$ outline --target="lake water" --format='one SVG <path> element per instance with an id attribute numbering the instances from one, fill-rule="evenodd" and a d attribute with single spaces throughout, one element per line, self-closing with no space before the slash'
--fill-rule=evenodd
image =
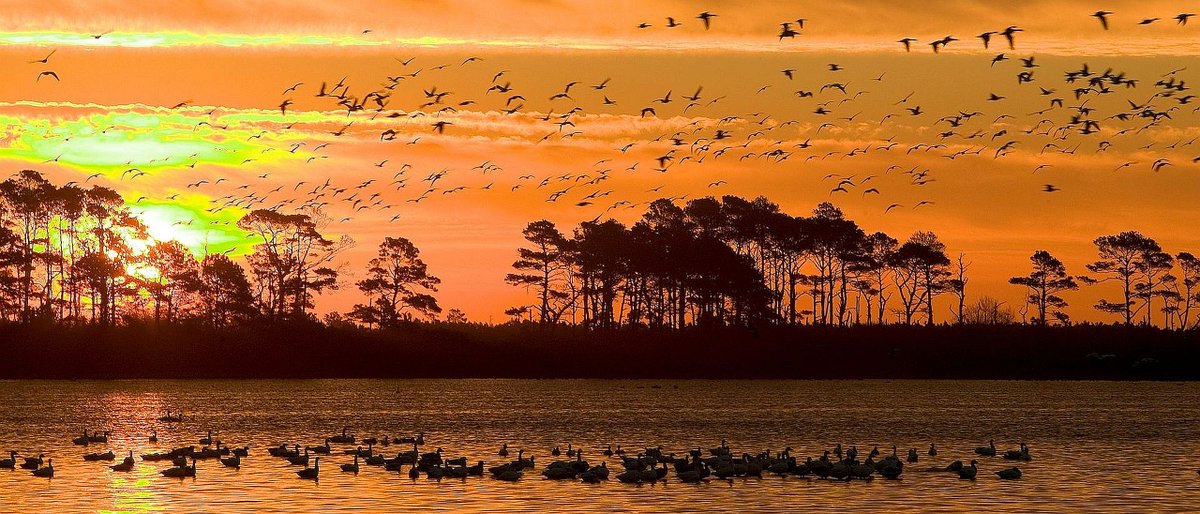
<path id="1" fill-rule="evenodd" d="M 1179 512 L 1200 509 L 1200 384 L 1079 382 L 729 381 L 329 380 L 325 381 L 158 381 L 0 382 L 0 450 L 53 457 L 56 477 L 42 480 L 23 470 L 0 470 L 0 511 L 50 511 L 296 512 L 433 510 L 476 511 L 729 511 L 758 512 L 911 510 L 924 512 L 999 511 Z M 352 459 L 339 453 L 323 460 L 319 483 L 296 478 L 297 467 L 267 455 L 266 448 L 283 442 L 316 445 L 345 426 L 359 437 L 425 435 L 425 451 L 441 446 L 449 457 L 465 456 L 494 465 L 514 459 L 518 447 L 537 457 L 539 473 L 554 446 L 584 448 L 586 461 L 599 462 L 609 443 L 629 449 L 658 446 L 681 455 L 693 447 L 712 448 L 726 438 L 736 454 L 793 447 L 798 456 L 817 456 L 837 443 L 857 445 L 862 459 L 873 446 L 920 449 L 921 463 L 907 466 L 901 480 L 839 482 L 806 478 L 768 476 L 692 485 L 673 480 L 647 485 L 548 481 L 533 471 L 514 484 L 486 478 L 429 480 L 367 466 L 357 475 L 341 473 L 336 465 Z M 171 479 L 158 475 L 170 463 L 138 461 L 133 473 L 113 473 L 104 462 L 84 462 L 81 455 L 110 448 L 120 457 L 132 449 L 135 455 L 196 443 L 209 430 L 230 446 L 252 446 L 240 470 L 228 469 L 215 460 L 200 462 L 196 479 Z M 979 479 L 965 482 L 950 474 L 916 472 L 917 468 L 970 459 L 991 438 L 1002 451 L 1029 443 L 1034 461 L 1018 464 L 1025 474 L 1019 481 L 1001 481 L 993 473 L 1012 464 L 999 458 L 980 458 Z M 86 428 L 111 431 L 108 445 L 74 446 L 70 441 Z M 186 412 L 185 423 L 169 424 L 156 421 L 167 409 Z M 514 451 L 507 460 L 495 454 L 504 442 Z M 940 448 L 938 457 L 925 456 L 931 440 Z M 381 448 L 393 456 L 403 446 Z M 158 444 L 146 440 L 157 429 Z"/>

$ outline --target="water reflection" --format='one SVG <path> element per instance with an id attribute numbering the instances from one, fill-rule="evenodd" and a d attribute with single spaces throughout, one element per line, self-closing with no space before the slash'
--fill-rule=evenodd
<path id="1" fill-rule="evenodd" d="M 23 470 L 0 472 L 0 504 L 52 511 L 224 511 L 228 512 L 390 510 L 602 510 L 613 511 L 722 510 L 765 511 L 878 509 L 956 512 L 971 509 L 1003 511 L 1191 510 L 1200 494 L 1200 482 L 1194 470 L 1200 463 L 1200 385 L 1165 383 L 991 382 L 790 382 L 458 381 L 256 381 L 0 382 L 0 449 L 55 458 L 55 479 L 36 479 Z M 776 476 L 692 485 L 675 481 L 638 486 L 610 482 L 593 485 L 542 480 L 535 472 L 516 484 L 484 479 L 430 481 L 364 465 L 358 475 L 340 472 L 337 465 L 353 461 L 338 448 L 323 460 L 320 483 L 296 478 L 298 467 L 266 455 L 266 448 L 285 442 L 317 446 L 347 425 L 360 437 L 411 436 L 424 431 L 428 449 L 444 447 L 448 456 L 495 464 L 512 459 L 522 447 L 544 467 L 554 446 L 584 449 L 584 458 L 598 463 L 609 443 L 630 450 L 661 445 L 668 454 L 716 446 L 723 437 L 739 452 L 777 451 L 791 445 L 799 456 L 817 456 L 835 443 L 856 444 L 863 455 L 873 447 L 921 450 L 921 467 L 972 458 L 973 449 L 994 438 L 1001 452 L 1027 441 L 1034 456 L 1020 481 L 1003 482 L 992 474 L 1012 463 L 981 457 L 978 481 L 961 481 L 951 475 L 906 470 L 902 480 L 844 483 Z M 108 462 L 83 462 L 82 454 L 110 449 L 121 459 L 131 449 L 135 456 L 198 443 L 208 430 L 229 446 L 252 446 L 240 469 L 226 468 L 216 460 L 200 461 L 196 479 L 168 479 L 158 474 L 171 463 L 138 461 L 132 473 L 112 472 Z M 69 441 L 86 429 L 112 432 L 108 445 L 75 446 Z M 163 423 L 156 420 L 167 411 L 187 413 L 184 423 Z M 939 446 L 938 458 L 923 455 L 931 440 Z M 514 452 L 507 460 L 495 455 L 504 443 Z M 392 444 L 388 455 L 409 448 Z M 147 441 L 152 430 L 158 432 L 158 443 Z"/>

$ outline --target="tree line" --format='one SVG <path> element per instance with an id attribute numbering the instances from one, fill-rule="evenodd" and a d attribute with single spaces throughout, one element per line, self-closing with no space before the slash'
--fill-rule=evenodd
<path id="1" fill-rule="evenodd" d="M 830 203 L 821 203 L 807 216 L 792 216 L 765 198 L 696 198 L 681 206 L 665 198 L 648 203 L 642 218 L 628 226 L 612 219 L 584 222 L 564 233 L 548 220 L 529 222 L 507 283 L 529 290 L 533 302 L 507 310 L 513 320 L 550 326 L 564 324 L 591 328 L 816 325 L 1070 323 L 1064 293 L 1095 284 L 1114 284 L 1118 294 L 1093 306 L 1123 323 L 1192 330 L 1200 321 L 1200 261 L 1189 252 L 1167 253 L 1153 239 L 1133 231 L 1096 238 L 1097 258 L 1076 275 L 1046 250 L 1033 252 L 1028 271 L 1009 280 L 1024 291 L 1024 301 L 1016 309 L 986 295 L 967 302 L 970 263 L 962 253 L 952 257 L 934 232 L 918 231 L 902 241 L 882 232 L 868 232 Z M 113 325 L 137 320 L 202 323 L 212 327 L 305 320 L 383 329 L 444 314 L 435 296 L 441 280 L 431 273 L 415 244 L 403 237 L 386 237 L 353 284 L 346 284 L 342 254 L 356 243 L 346 236 L 333 240 L 324 234 L 331 219 L 317 208 L 288 214 L 271 210 L 250 210 L 236 223 L 255 243 L 243 260 L 205 251 L 198 256 L 177 241 L 154 241 L 121 194 L 101 186 L 53 185 L 36 171 L 24 170 L 0 183 L 0 320 L 27 323 L 41 320 L 59 323 Z M 346 286 L 357 288 L 363 300 L 347 311 L 318 318 L 313 309 L 317 295 Z M 939 314 L 935 300 L 951 297 L 949 313 Z M 462 311 L 449 309 L 445 321 L 466 322 Z"/>
<path id="2" fill-rule="evenodd" d="M 820 203 L 809 216 L 791 216 L 763 196 L 750 200 L 734 196 L 697 198 L 679 206 L 667 199 L 650 202 L 641 219 L 629 226 L 614 220 L 583 222 L 566 234 L 548 220 L 530 222 L 522 232 L 526 242 L 505 281 L 529 290 L 534 301 L 506 311 L 513 319 L 549 325 L 569 324 L 600 328 L 782 325 L 938 324 L 935 299 L 948 295 L 952 299 L 946 322 L 960 324 L 1002 324 L 1019 322 L 1043 325 L 1072 323 L 1063 294 L 1089 284 L 1118 283 L 1122 295 L 1101 300 L 1093 308 L 1119 316 L 1122 323 L 1193 329 L 1200 321 L 1193 313 L 1200 299 L 1200 261 L 1191 253 L 1168 254 L 1151 238 L 1132 231 L 1096 238 L 1097 259 L 1085 265 L 1086 273 L 1072 276 L 1060 260 L 1044 249 L 1031 254 L 1029 272 L 1009 279 L 1010 284 L 1024 289 L 1024 302 L 1015 310 L 986 295 L 967 302 L 970 263 L 963 254 L 952 257 L 935 233 L 918 230 L 903 241 L 882 232 L 868 232 L 830 203 Z"/>
<path id="3" fill-rule="evenodd" d="M 338 255 L 355 244 L 351 238 L 331 239 L 322 234 L 330 218 L 315 208 L 289 215 L 269 210 L 252 210 L 236 222 L 256 243 L 242 265 L 225 254 L 204 252 L 199 258 L 178 241 L 152 241 L 146 228 L 119 193 L 99 185 L 84 189 L 74 182 L 57 187 L 36 171 L 25 170 L 0 183 L 0 320 L 21 322 L 46 321 L 77 324 L 115 325 L 138 319 L 168 322 L 199 322 L 217 328 L 255 321 L 317 320 L 312 311 L 316 295 L 339 287 Z M 366 301 L 334 320 L 347 319 L 367 326 L 386 327 L 416 317 L 433 317 L 442 311 L 432 294 L 440 280 L 430 274 L 416 247 L 404 237 L 387 237 L 361 280 L 354 282 Z"/>

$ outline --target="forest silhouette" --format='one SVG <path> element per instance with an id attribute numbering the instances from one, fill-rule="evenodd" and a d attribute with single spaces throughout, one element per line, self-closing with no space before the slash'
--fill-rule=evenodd
<path id="1" fill-rule="evenodd" d="M 444 312 L 436 297 L 439 281 L 408 238 L 386 237 L 353 285 L 339 281 L 340 255 L 355 242 L 323 235 L 329 219 L 320 212 L 248 211 L 236 224 L 257 243 L 242 263 L 221 252 L 197 256 L 177 241 L 153 241 L 126 200 L 110 188 L 54 184 L 29 169 L 0 183 L 0 359 L 10 363 L 0 377 L 211 377 L 474 376 L 830 378 L 1197 378 L 1185 363 L 1196 361 L 1200 263 L 1190 252 L 1168 253 L 1147 236 L 1131 231 L 1096 238 L 1096 258 L 1074 275 L 1046 249 L 1032 252 L 1029 269 L 1015 272 L 1009 283 L 1024 290 L 1026 302 L 1015 309 L 987 296 L 969 297 L 969 263 L 963 255 L 951 256 L 935 234 L 919 230 L 903 241 L 881 232 L 868 233 L 831 204 L 822 203 L 808 216 L 790 215 L 765 198 L 694 198 L 681 206 L 665 198 L 648 203 L 641 219 L 629 226 L 599 217 L 564 232 L 547 219 L 529 222 L 506 282 L 529 292 L 530 303 L 508 309 L 509 321 L 498 325 L 473 324 L 456 308 Z M 1101 283 L 1113 283 L 1120 294 L 1090 307 L 1115 316 L 1115 324 L 1073 324 L 1063 292 Z M 363 299 L 346 312 L 314 313 L 315 298 L 330 289 L 353 286 Z M 939 314 L 934 300 L 950 297 L 948 316 Z"/>

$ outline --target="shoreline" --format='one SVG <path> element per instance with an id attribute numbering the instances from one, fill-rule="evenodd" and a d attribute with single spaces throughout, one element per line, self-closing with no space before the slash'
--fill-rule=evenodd
<path id="1" fill-rule="evenodd" d="M 417 379 L 607 379 L 1006 380 L 1110 380 L 1199 381 L 1200 334 L 1134 326 L 1078 325 L 1069 327 L 995 326 L 944 326 L 764 327 L 757 329 L 714 327 L 676 331 L 645 329 L 605 331 L 565 327 L 546 329 L 530 324 L 489 326 L 473 324 L 415 323 L 395 329 L 377 330 L 293 323 L 251 325 L 219 330 L 188 324 L 139 324 L 114 327 L 0 324 L 0 363 L 0 379 Z"/>

